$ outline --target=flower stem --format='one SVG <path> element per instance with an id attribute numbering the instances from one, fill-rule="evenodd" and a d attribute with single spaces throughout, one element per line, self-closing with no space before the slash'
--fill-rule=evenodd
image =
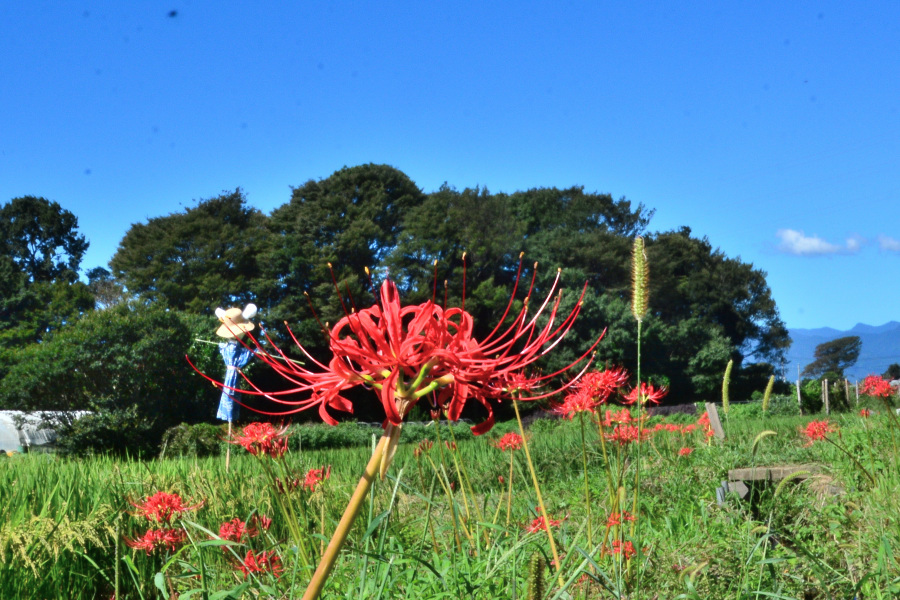
<path id="1" fill-rule="evenodd" d="M 514 397 L 512 401 L 515 412 L 524 450 L 538 501 L 541 514 L 547 534 L 560 586 L 563 587 L 565 583 L 562 576 L 559 556 L 549 523 L 549 519 L 540 489 L 538 481 L 531 457 L 517 401 Z"/>
<path id="2" fill-rule="evenodd" d="M 382 435 L 357 485 L 314 574 L 301 600 L 314 600 L 318 598 L 337 560 L 340 550 L 344 543 L 366 496 L 379 469 L 384 450 L 389 441 L 389 436 Z"/>
<path id="3" fill-rule="evenodd" d="M 591 505 L 589 487 L 587 459 L 585 433 L 584 416 L 583 412 L 579 412 L 580 427 L 581 431 L 582 452 L 582 456 L 584 480 L 585 504 L 587 519 L 587 539 L 589 548 L 593 547 L 592 534 L 591 511 Z"/>

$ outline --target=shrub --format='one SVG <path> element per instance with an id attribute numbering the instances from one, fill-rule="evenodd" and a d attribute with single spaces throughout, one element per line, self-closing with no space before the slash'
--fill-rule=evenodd
<path id="1" fill-rule="evenodd" d="M 171 457 L 203 457 L 221 454 L 226 443 L 224 439 L 227 432 L 227 426 L 204 423 L 192 425 L 183 423 L 169 429 L 163 434 L 160 454 L 160 458 Z"/>

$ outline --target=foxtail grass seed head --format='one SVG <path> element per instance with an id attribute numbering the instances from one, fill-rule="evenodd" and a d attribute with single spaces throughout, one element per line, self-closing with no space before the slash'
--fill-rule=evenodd
<path id="1" fill-rule="evenodd" d="M 728 413 L 730 404 L 729 395 L 729 389 L 731 376 L 731 372 L 733 367 L 733 360 L 729 360 L 724 373 L 722 389 L 722 406 L 726 416 Z"/>
<path id="2" fill-rule="evenodd" d="M 762 405 L 762 409 L 764 413 L 768 410 L 770 402 L 771 395 L 774 385 L 775 379 L 775 375 L 770 376 L 770 377 L 765 390 Z"/>
<path id="3" fill-rule="evenodd" d="M 647 260 L 643 238 L 639 236 L 634 239 L 632 262 L 632 313 L 637 321 L 642 321 L 647 312 L 648 304 L 648 271 Z"/>

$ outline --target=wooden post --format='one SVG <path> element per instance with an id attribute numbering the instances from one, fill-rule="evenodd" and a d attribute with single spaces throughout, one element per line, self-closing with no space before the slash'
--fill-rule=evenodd
<path id="1" fill-rule="evenodd" d="M 803 415 L 802 403 L 801 390 L 801 386 L 800 388 L 801 382 L 799 378 L 796 383 L 798 405 L 799 413 Z"/>
<path id="2" fill-rule="evenodd" d="M 828 380 L 824 378 L 822 386 L 824 406 L 826 415 L 830 415 L 830 409 L 828 387 Z"/>
<path id="3" fill-rule="evenodd" d="M 849 380 L 845 378 L 845 400 L 848 406 L 849 406 L 849 397 L 850 399 L 849 392 Z"/>
<path id="4" fill-rule="evenodd" d="M 855 383 L 856 397 L 856 403 L 858 406 L 859 400 L 859 384 L 858 379 Z"/>
<path id="5" fill-rule="evenodd" d="M 725 440 L 725 433 L 719 417 L 716 405 L 712 403 L 706 402 L 705 406 L 714 435 L 719 439 Z"/>

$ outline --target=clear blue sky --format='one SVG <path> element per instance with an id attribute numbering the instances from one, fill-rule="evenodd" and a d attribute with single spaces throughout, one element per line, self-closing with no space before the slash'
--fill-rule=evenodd
<path id="1" fill-rule="evenodd" d="M 77 215 L 91 246 L 82 267 L 105 266 L 129 226 L 241 186 L 252 204 L 266 213 L 289 200 L 290 187 L 327 176 L 344 165 L 385 162 L 406 172 L 426 193 L 446 182 L 458 188 L 480 185 L 494 191 L 577 185 L 656 208 L 651 230 L 666 230 L 686 225 L 726 253 L 763 268 L 787 326 L 851 328 L 857 321 L 876 325 L 900 318 L 900 210 L 900 4 L 896 2 L 419 2 L 214 2 L 210 0 L 119 2 L 0 2 L 0 203 L 29 193 L 54 200 Z"/>

